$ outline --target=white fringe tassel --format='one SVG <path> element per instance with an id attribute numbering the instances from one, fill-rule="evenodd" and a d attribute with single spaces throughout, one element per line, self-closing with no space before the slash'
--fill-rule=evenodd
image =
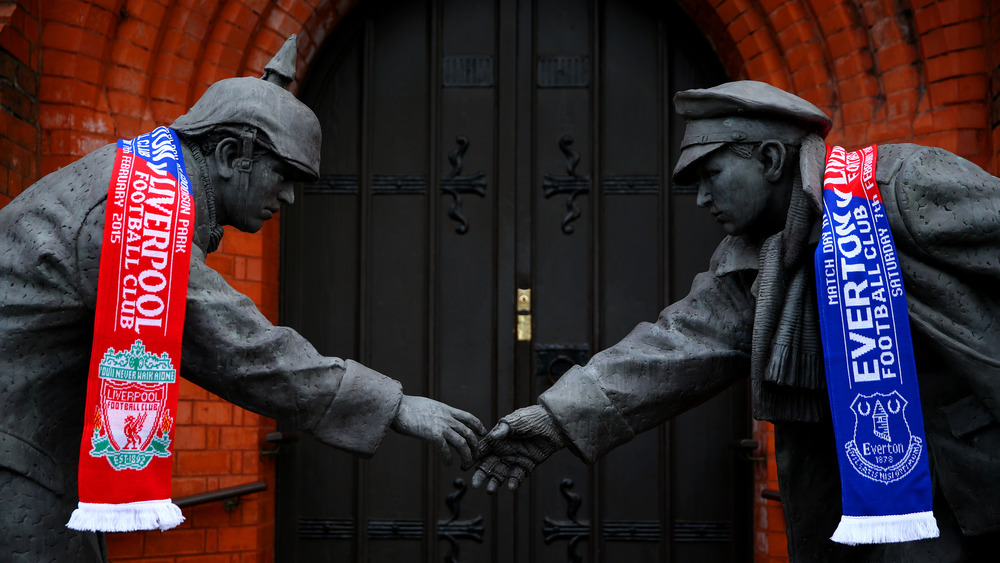
<path id="1" fill-rule="evenodd" d="M 862 517 L 854 516 L 842 516 L 842 520 L 831 538 L 835 542 L 848 545 L 894 543 L 939 537 L 939 531 L 932 511 L 923 512 L 899 515 L 875 516 Z"/>
<path id="2" fill-rule="evenodd" d="M 176 527 L 185 520 L 181 510 L 169 499 L 164 500 L 146 501 L 121 504 L 108 504 L 79 502 L 79 506 L 72 514 L 66 527 L 80 531 L 111 532 L 124 532 L 159 529 L 163 531 Z"/>

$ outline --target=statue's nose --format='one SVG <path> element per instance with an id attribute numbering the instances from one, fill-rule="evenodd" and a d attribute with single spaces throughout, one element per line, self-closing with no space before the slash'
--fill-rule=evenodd
<path id="1" fill-rule="evenodd" d="M 705 207 L 709 205 L 712 200 L 711 195 L 706 188 L 703 182 L 699 182 L 696 203 L 699 207 Z"/>

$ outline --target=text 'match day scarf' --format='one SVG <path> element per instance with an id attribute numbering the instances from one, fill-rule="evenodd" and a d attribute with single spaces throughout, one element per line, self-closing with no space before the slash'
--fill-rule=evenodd
<path id="1" fill-rule="evenodd" d="M 815 254 L 817 290 L 826 375 L 840 468 L 843 509 L 841 521 L 831 540 L 846 544 L 891 543 L 938 537 L 939 533 L 932 511 L 932 488 L 905 294 L 890 227 L 875 180 L 876 146 L 849 153 L 841 147 L 829 147 L 824 177 L 822 237 Z"/>
<path id="2" fill-rule="evenodd" d="M 178 400 L 177 372 L 179 368 L 194 221 L 193 201 L 178 138 L 173 130 L 162 127 L 129 141 L 119 140 L 108 196 L 100 264 L 94 339 L 89 369 L 85 421 L 79 464 L 79 508 L 74 511 L 67 526 L 76 530 L 112 532 L 174 528 L 185 519 L 171 499 L 171 436 Z"/>

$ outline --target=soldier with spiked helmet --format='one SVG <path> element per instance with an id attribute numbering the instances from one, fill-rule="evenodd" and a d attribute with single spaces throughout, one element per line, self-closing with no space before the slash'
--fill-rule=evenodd
<path id="1" fill-rule="evenodd" d="M 292 203 L 294 182 L 318 177 L 320 129 L 314 113 L 285 89 L 294 74 L 294 36 L 268 67 L 264 78 L 229 78 L 212 85 L 190 110 L 171 124 L 181 146 L 175 160 L 183 163 L 185 182 L 193 206 L 179 375 L 246 409 L 286 422 L 328 444 L 366 457 L 373 454 L 389 429 L 432 442 L 449 462 L 453 449 L 468 465 L 477 434 L 486 431 L 474 416 L 427 398 L 403 395 L 400 383 L 351 360 L 323 356 L 294 330 L 272 325 L 250 301 L 204 263 L 206 255 L 218 247 L 225 225 L 254 233 L 284 205 Z M 114 452 L 112 426 L 130 419 L 113 411 L 126 397 L 154 395 L 139 384 L 117 382 L 118 401 L 85 421 L 84 396 L 88 394 L 88 366 L 95 329 L 104 236 L 116 164 L 122 150 L 110 144 L 39 180 L 0 211 L 0 385 L 5 391 L 0 397 L 0 542 L 6 561 L 105 561 L 104 534 L 67 529 L 67 519 L 77 506 L 78 460 L 88 454 L 93 431 L 93 451 L 100 455 L 121 453 L 126 463 L 143 456 L 135 444 L 157 438 L 147 449 L 151 456 L 164 455 L 173 418 L 135 417 L 118 444 L 127 452 Z M 112 480 L 90 486 L 114 491 L 121 472 Z M 151 272 L 144 285 L 158 289 L 158 273 Z M 130 372 L 128 364 L 107 373 Z M 152 239 L 148 250 L 156 251 L 160 241 Z M 121 292 L 137 281 L 130 277 Z"/>

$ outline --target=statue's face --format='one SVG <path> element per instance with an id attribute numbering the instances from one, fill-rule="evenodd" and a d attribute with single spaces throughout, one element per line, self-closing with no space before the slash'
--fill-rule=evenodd
<path id="1" fill-rule="evenodd" d="M 273 217 L 280 209 L 282 203 L 291 204 L 294 200 L 294 179 L 296 175 L 295 169 L 272 153 L 268 152 L 256 158 L 251 169 L 248 190 L 242 210 L 233 210 L 232 219 L 233 226 L 245 232 L 258 232 L 265 222 Z"/>
<path id="2" fill-rule="evenodd" d="M 721 148 L 704 157 L 697 164 L 698 205 L 708 209 L 729 235 L 768 234 L 781 228 L 781 224 L 774 225 L 779 215 L 783 224 L 785 199 L 777 196 L 778 188 L 765 178 L 765 165 L 756 154 L 750 158 L 744 158 L 726 148 Z"/>

